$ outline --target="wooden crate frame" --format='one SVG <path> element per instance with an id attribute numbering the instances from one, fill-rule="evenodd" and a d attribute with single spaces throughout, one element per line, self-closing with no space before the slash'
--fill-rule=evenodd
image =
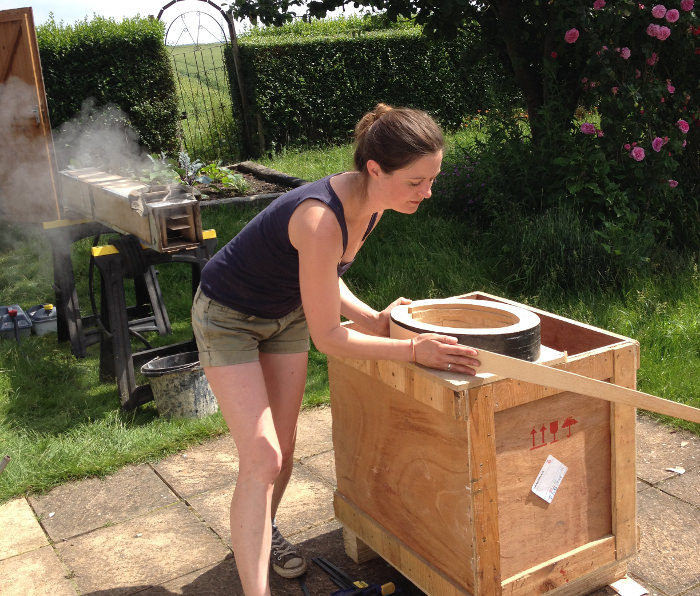
<path id="1" fill-rule="evenodd" d="M 626 575 L 627 561 L 637 549 L 635 451 L 636 408 L 500 377 L 473 378 L 439 372 L 409 363 L 328 358 L 337 485 L 334 501 L 336 516 L 345 528 L 347 553 L 357 561 L 369 547 L 429 595 L 520 596 L 549 593 L 561 596 L 587 593 Z M 553 366 L 634 389 L 639 361 L 638 341 L 478 291 L 460 298 L 493 300 L 529 309 L 541 317 L 542 345 L 567 354 L 564 361 Z M 536 476 L 549 453 L 570 467 L 551 505 L 529 491 Z"/>

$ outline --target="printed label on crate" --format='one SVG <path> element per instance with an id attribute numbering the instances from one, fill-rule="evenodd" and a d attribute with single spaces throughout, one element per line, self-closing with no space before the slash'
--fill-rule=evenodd
<path id="1" fill-rule="evenodd" d="M 549 454 L 532 487 L 532 492 L 547 502 L 551 503 L 568 469 L 568 467 Z"/>

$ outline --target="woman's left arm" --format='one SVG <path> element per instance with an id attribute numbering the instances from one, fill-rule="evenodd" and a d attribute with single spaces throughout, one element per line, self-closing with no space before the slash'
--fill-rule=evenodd
<path id="1" fill-rule="evenodd" d="M 390 322 L 390 312 L 396 306 L 402 304 L 409 304 L 411 300 L 401 297 L 394 301 L 382 311 L 377 311 L 372 308 L 363 302 L 352 293 L 343 280 L 339 278 L 339 285 L 341 304 L 341 312 L 342 316 L 352 321 L 362 328 L 375 335 L 382 336 L 389 336 Z"/>

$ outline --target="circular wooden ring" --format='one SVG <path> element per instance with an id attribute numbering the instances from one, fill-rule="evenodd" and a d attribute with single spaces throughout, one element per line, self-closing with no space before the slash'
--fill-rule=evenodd
<path id="1" fill-rule="evenodd" d="M 437 333 L 456 337 L 460 344 L 466 345 L 529 361 L 536 361 L 540 354 L 540 319 L 535 313 L 521 308 L 493 301 L 462 299 L 415 300 L 411 304 L 395 306 L 391 312 L 391 337 L 400 338 L 408 338 L 421 333 Z"/>

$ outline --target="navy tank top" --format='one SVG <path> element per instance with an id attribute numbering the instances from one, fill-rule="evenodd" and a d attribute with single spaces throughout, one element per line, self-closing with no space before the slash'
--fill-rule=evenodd
<path id="1" fill-rule="evenodd" d="M 202 271 L 200 285 L 203 293 L 219 303 L 244 313 L 265 318 L 281 318 L 301 306 L 298 253 L 289 240 L 288 223 L 294 211 L 304 200 L 315 199 L 327 204 L 336 216 L 342 232 L 343 254 L 347 248 L 348 234 L 342 203 L 330 185 L 332 175 L 292 190 L 279 197 L 257 215 L 229 242 L 209 260 Z M 375 225 L 378 214 L 374 212 L 362 240 L 369 235 Z M 353 262 L 342 262 L 338 263 L 338 277 L 342 276 Z"/>

